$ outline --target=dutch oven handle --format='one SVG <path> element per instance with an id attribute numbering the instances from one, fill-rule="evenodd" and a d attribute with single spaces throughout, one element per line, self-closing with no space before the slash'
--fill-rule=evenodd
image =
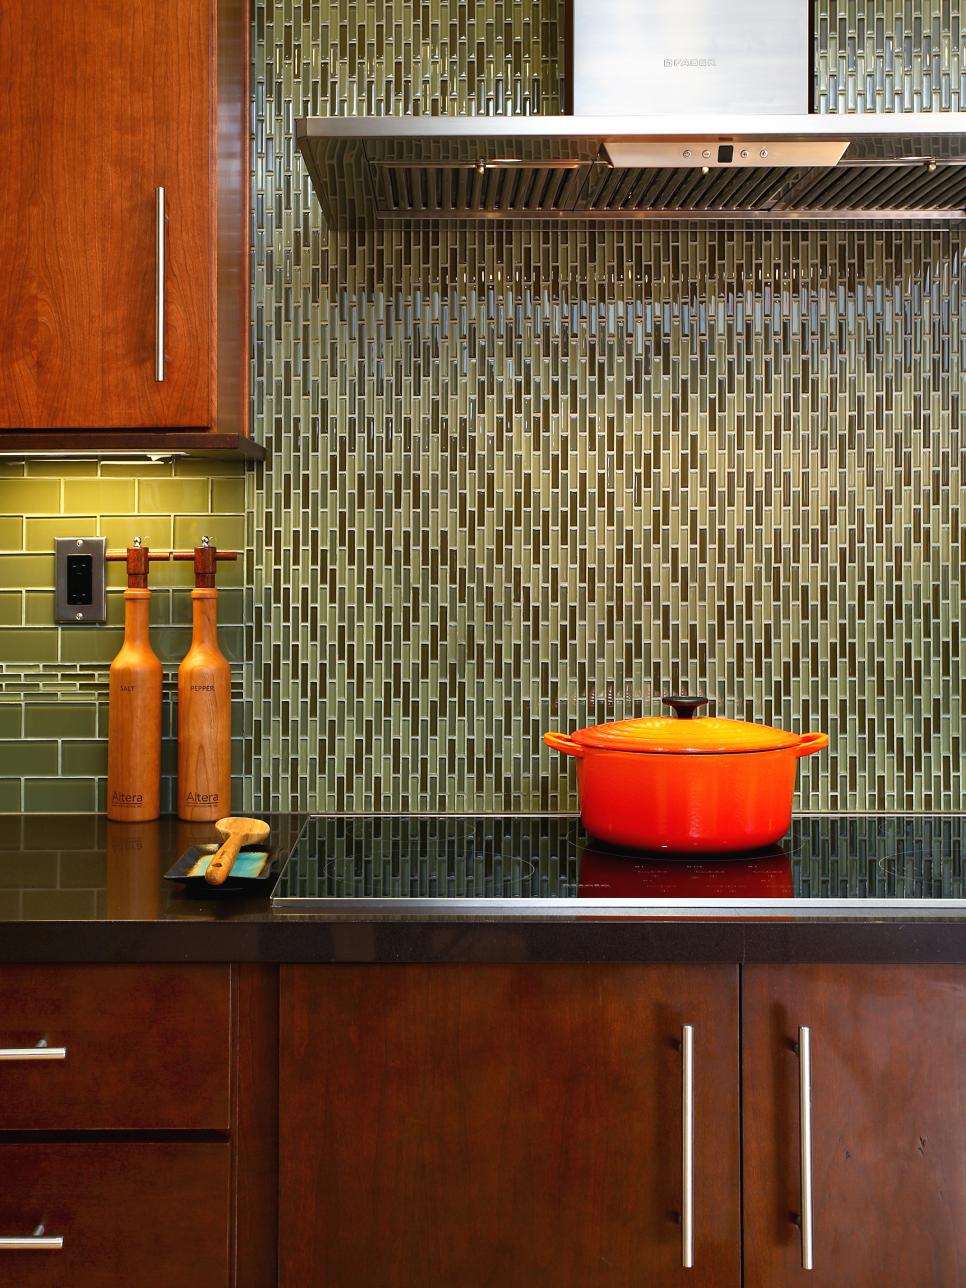
<path id="1" fill-rule="evenodd" d="M 662 697 L 662 703 L 673 708 L 676 716 L 681 719 L 691 719 L 700 707 L 708 704 L 709 699 L 702 696 L 673 695 Z"/>
<path id="2" fill-rule="evenodd" d="M 584 756 L 584 748 L 567 735 L 559 732 L 548 732 L 543 735 L 543 739 L 546 745 L 567 755 L 579 758 Z"/>
<path id="3" fill-rule="evenodd" d="M 828 746 L 830 737 L 825 733 L 819 732 L 810 732 L 802 735 L 797 748 L 797 758 L 803 758 Z"/>

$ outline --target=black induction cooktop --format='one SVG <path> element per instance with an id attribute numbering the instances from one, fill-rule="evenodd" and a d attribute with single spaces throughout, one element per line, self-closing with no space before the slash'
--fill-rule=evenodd
<path id="1" fill-rule="evenodd" d="M 416 911 L 446 915 L 681 915 L 868 914 L 873 907 L 885 913 L 939 912 L 966 905 L 966 815 L 921 815 L 799 816 L 782 842 L 765 850 L 729 855 L 675 855 L 624 850 L 593 840 L 574 816 L 317 816 L 307 820 L 272 896 L 276 910 L 408 914 Z"/>

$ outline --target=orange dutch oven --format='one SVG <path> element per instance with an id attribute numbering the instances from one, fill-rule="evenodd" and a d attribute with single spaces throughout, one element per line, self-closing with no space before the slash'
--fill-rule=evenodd
<path id="1" fill-rule="evenodd" d="M 721 718 L 694 718 L 696 710 L 709 701 L 704 697 L 672 696 L 661 700 L 676 711 L 675 717 L 648 717 L 607 723 L 578 730 L 571 735 L 552 732 L 544 734 L 545 744 L 576 759 L 582 823 L 591 835 L 610 844 L 648 850 L 690 853 L 750 850 L 775 844 L 790 827 L 798 760 L 828 746 L 828 735 L 816 732 L 799 735 L 755 723 Z"/>

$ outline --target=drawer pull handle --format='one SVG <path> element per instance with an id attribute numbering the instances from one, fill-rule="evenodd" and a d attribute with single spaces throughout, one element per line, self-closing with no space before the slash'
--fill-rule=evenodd
<path id="1" fill-rule="evenodd" d="M 797 1046 L 800 1072 L 800 1130 L 801 1220 L 802 1269 L 811 1272 L 814 1268 L 813 1237 L 812 1116 L 811 1038 L 809 1026 L 800 1026 Z"/>
<path id="2" fill-rule="evenodd" d="M 694 1084 L 693 1025 L 684 1025 L 682 1029 L 681 1053 L 682 1057 L 682 1267 L 689 1269 L 694 1267 Z"/>
<path id="3" fill-rule="evenodd" d="M 48 1045 L 45 1039 L 41 1039 L 35 1046 L 22 1048 L 10 1047 L 0 1047 L 0 1061 L 10 1061 L 65 1060 L 67 1056 L 67 1047 L 52 1047 Z"/>
<path id="4" fill-rule="evenodd" d="M 156 282 L 155 377 L 157 382 L 163 382 L 165 378 L 165 357 L 164 348 L 165 326 L 165 242 L 166 196 L 165 187 L 157 187 L 156 192 Z"/>
<path id="5" fill-rule="evenodd" d="M 44 1224 L 39 1224 L 31 1236 L 0 1236 L 0 1251 L 61 1251 L 65 1242 L 62 1236 L 46 1236 Z"/>

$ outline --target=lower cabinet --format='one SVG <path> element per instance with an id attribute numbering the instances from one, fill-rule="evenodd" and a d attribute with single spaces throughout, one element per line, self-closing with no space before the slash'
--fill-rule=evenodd
<path id="1" fill-rule="evenodd" d="M 285 1288 L 324 1283 L 329 1288 L 579 1288 L 663 1285 L 736 1286 L 740 1281 L 738 967 L 527 965 L 282 966 L 280 1004 L 280 1285 Z M 685 1268 L 683 1123 L 687 1096 L 681 1032 L 693 1027 L 693 1268 Z"/>
<path id="2" fill-rule="evenodd" d="M 41 1285 L 76 1288 L 272 1288 L 276 1274 L 277 1186 L 277 968 L 273 966 L 88 964 L 0 966 L 0 1288 L 34 1288 Z"/>
<path id="3" fill-rule="evenodd" d="M 328 1288 L 594 1288 L 673 1284 L 874 1288 L 955 1288 L 966 1279 L 966 967 L 756 965 L 737 968 L 537 964 L 514 966 L 283 966 L 280 999 L 280 1284 L 285 1288 L 324 1282 Z M 681 1044 L 683 1026 L 693 1028 L 693 1268 L 685 1269 L 683 1124 L 688 1113 Z"/>
<path id="4" fill-rule="evenodd" d="M 749 1288 L 776 1288 L 798 1282 L 817 1288 L 956 1288 L 966 1277 L 966 967 L 792 965 L 747 967 L 743 974 L 744 1210 L 745 1281 Z M 801 1027 L 807 1028 L 811 1070 L 811 1139 L 803 1141 L 800 1108 L 803 1062 L 797 1046 Z M 813 1271 L 802 1268 L 803 1185 L 811 1188 Z M 811 1165 L 802 1176 L 802 1146 L 810 1145 Z"/>
<path id="5" fill-rule="evenodd" d="M 156 1288 L 221 1288 L 229 1282 L 229 1205 L 230 1145 L 226 1142 L 169 1143 L 127 1141 L 82 1143 L 2 1143 L 0 1151 L 0 1284 L 18 1288 L 111 1288 L 139 1284 Z"/>

